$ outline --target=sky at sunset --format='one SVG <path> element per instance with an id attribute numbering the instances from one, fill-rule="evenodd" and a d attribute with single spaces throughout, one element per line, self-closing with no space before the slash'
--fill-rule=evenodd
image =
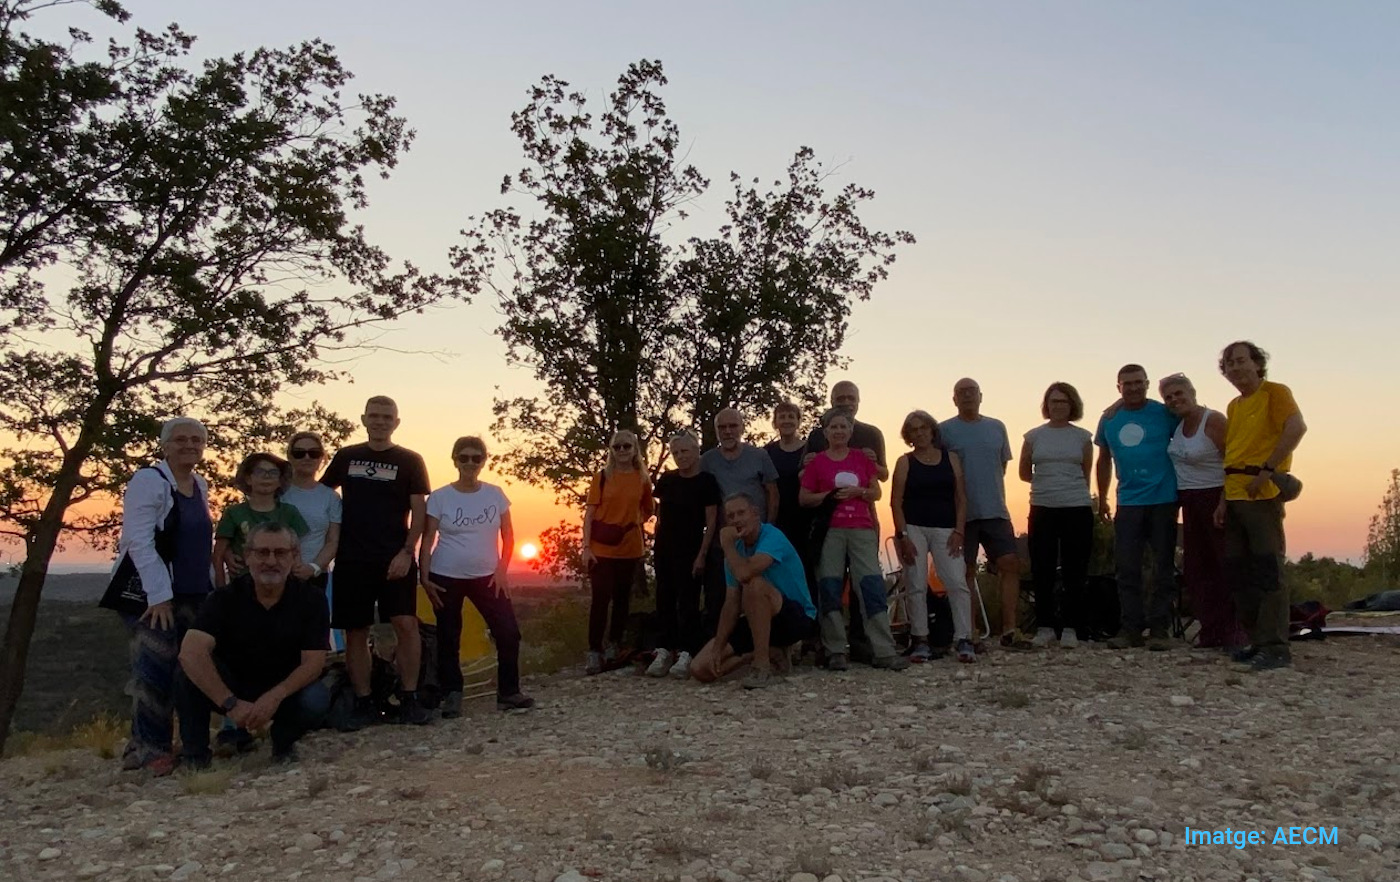
<path id="1" fill-rule="evenodd" d="M 687 3 L 264 2 L 186 3 L 127 0 L 137 24 L 153 29 L 173 20 L 200 37 L 196 50 L 209 55 L 321 36 L 336 47 L 360 90 L 393 94 L 419 135 L 389 181 L 375 182 L 363 220 L 376 243 L 428 270 L 447 270 L 446 254 L 470 216 L 522 199 L 499 195 L 500 180 L 524 164 L 508 120 L 539 76 L 553 72 L 600 101 L 629 61 L 661 58 L 671 83 L 664 95 L 692 162 L 716 183 L 694 209 L 695 231 L 719 225 L 729 171 L 773 181 L 802 144 L 837 169 L 833 187 L 853 181 L 877 191 L 862 216 L 874 229 L 907 229 L 916 236 L 870 302 L 856 305 L 845 350 L 851 366 L 831 377 L 856 381 L 864 394 L 860 417 L 883 428 L 895 453 L 901 419 L 913 407 L 949 417 L 953 382 L 974 376 L 985 393 L 984 413 L 1003 419 L 1018 450 L 1021 433 L 1039 423 L 1040 394 L 1054 379 L 1075 383 L 1093 415 L 1115 398 L 1115 370 L 1125 362 L 1142 362 L 1154 379 L 1181 370 L 1194 380 L 1204 404 L 1222 409 L 1234 392 L 1215 367 L 1220 346 L 1234 338 L 1252 338 L 1271 353 L 1270 378 L 1291 385 L 1311 429 L 1294 461 L 1307 491 L 1288 511 L 1289 550 L 1360 559 L 1366 526 L 1400 457 L 1400 408 L 1391 383 L 1400 275 L 1400 52 L 1400 4 L 1291 2 Z M 436 357 L 384 351 L 354 364 L 355 381 L 306 393 L 350 416 L 368 395 L 389 394 L 401 404 L 400 442 L 425 455 L 435 486 L 452 480 L 451 439 L 488 430 L 492 398 L 537 390 L 528 371 L 506 368 L 494 303 L 485 294 L 470 305 L 398 323 L 381 341 L 394 349 L 439 351 Z M 565 515 L 543 490 L 509 486 L 522 542 Z M 1027 492 L 1012 469 L 1007 495 L 1018 531 L 1026 528 Z"/>

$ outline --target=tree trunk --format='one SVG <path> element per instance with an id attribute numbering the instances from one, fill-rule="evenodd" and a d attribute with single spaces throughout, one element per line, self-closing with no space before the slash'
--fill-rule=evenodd
<path id="1" fill-rule="evenodd" d="M 24 685 L 28 655 L 36 625 L 40 599 L 50 563 L 64 525 L 67 510 L 80 479 L 82 467 L 90 451 L 111 399 L 95 401 L 88 409 L 77 442 L 68 450 L 57 476 L 52 493 L 36 526 L 26 543 L 26 555 L 7 624 L 3 647 L 0 651 L 0 755 L 4 751 Z"/>
<path id="2" fill-rule="evenodd" d="M 56 518 L 51 518 L 47 509 L 29 543 L 9 615 L 0 662 L 0 753 L 3 752 L 23 689 L 28 655 L 36 625 L 40 599 L 51 558 L 55 550 L 63 522 L 63 512 L 67 503 L 66 497 Z"/>

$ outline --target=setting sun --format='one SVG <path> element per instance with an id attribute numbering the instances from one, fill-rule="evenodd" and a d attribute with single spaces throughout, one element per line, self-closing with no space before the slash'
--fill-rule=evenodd
<path id="1" fill-rule="evenodd" d="M 527 561 L 532 560 L 538 556 L 539 550 L 537 546 L 533 543 L 523 543 L 519 549 L 519 555 L 521 559 Z"/>

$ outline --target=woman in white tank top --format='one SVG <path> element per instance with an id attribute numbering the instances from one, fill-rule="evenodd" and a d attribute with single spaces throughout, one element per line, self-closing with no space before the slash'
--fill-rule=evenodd
<path id="1" fill-rule="evenodd" d="M 1164 402 L 1181 420 L 1168 446 L 1168 452 L 1176 471 L 1183 526 L 1184 581 L 1190 610 L 1201 626 L 1196 645 L 1228 650 L 1246 643 L 1223 575 L 1224 531 L 1214 525 L 1214 513 L 1222 497 L 1224 478 L 1223 452 L 1226 428 L 1226 416 L 1197 404 L 1195 388 L 1184 374 L 1175 374 L 1160 380 L 1159 390 Z"/>

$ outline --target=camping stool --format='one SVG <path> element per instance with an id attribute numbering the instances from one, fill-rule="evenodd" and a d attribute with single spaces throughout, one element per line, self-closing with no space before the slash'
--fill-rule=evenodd
<path id="1" fill-rule="evenodd" d="M 884 576 L 888 594 L 888 601 L 891 617 L 891 629 L 895 631 L 896 623 L 903 629 L 908 630 L 909 618 L 906 604 L 909 593 L 913 589 L 908 584 L 907 571 L 900 560 L 894 537 L 888 536 L 884 545 L 885 567 Z M 985 642 L 991 635 L 990 622 L 979 585 L 974 578 L 968 587 L 976 603 L 981 610 L 984 627 L 980 635 L 973 635 L 976 640 Z M 932 590 L 926 583 L 923 588 L 925 592 Z"/>

